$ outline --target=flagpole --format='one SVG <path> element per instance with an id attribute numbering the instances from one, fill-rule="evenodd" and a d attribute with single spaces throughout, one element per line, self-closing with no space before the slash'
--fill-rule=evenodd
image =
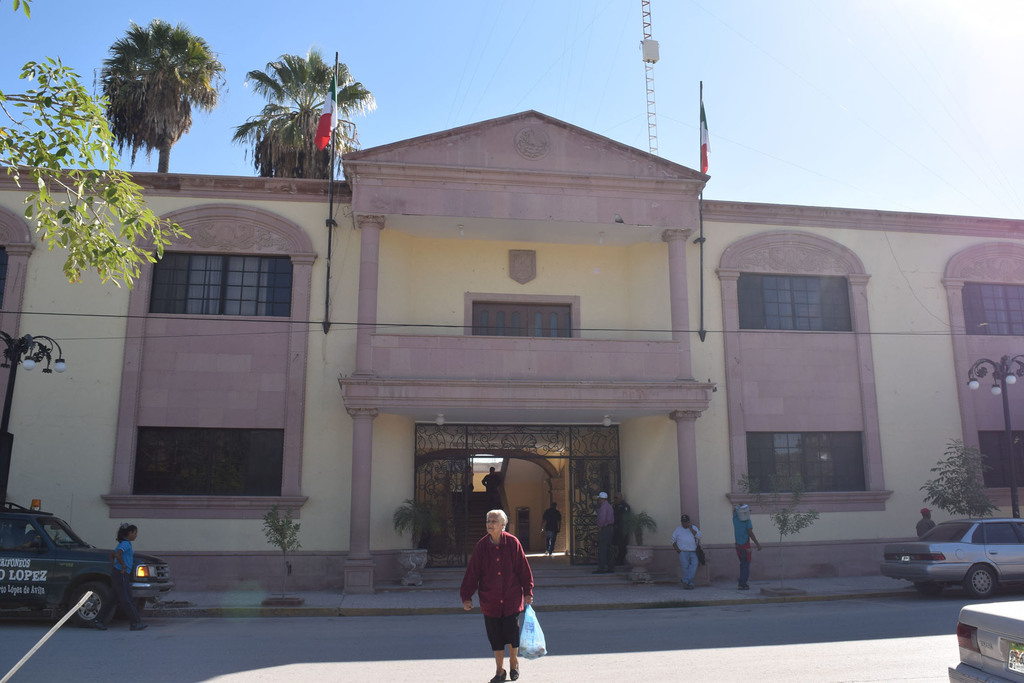
<path id="1" fill-rule="evenodd" d="M 704 245 L 706 240 L 704 236 L 703 219 L 703 186 L 699 195 L 699 236 L 695 241 L 699 246 L 699 276 L 700 296 L 699 300 L 700 318 L 700 327 L 698 333 L 701 342 L 705 341 L 707 333 L 705 326 L 704 306 L 705 300 L 704 263 Z M 703 84 L 700 80 L 700 96 L 699 96 L 701 121 L 698 127 L 700 139 L 699 149 L 702 149 L 703 143 Z"/>
<path id="2" fill-rule="evenodd" d="M 337 225 L 334 219 L 334 207 L 333 203 L 334 189 L 334 171 L 336 163 L 336 150 L 337 146 L 334 139 L 335 131 L 331 130 L 328 144 L 331 146 L 330 157 L 328 196 L 329 209 L 327 218 L 325 222 L 328 233 L 325 288 L 325 304 L 323 326 L 324 335 L 328 334 L 331 325 L 330 318 L 330 300 L 331 266 L 333 235 L 334 229 Z M 333 76 L 336 80 L 338 66 L 338 52 L 336 52 Z"/>

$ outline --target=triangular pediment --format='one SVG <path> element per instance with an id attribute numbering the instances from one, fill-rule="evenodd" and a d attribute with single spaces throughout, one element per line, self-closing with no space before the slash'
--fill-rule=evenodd
<path id="1" fill-rule="evenodd" d="M 694 170 L 539 113 L 530 111 L 347 154 L 343 158 L 346 178 L 352 191 L 352 213 L 377 216 L 390 228 L 423 236 L 468 235 L 473 238 L 531 241 L 622 243 L 659 240 L 664 229 L 695 228 L 698 220 L 698 197 L 709 177 Z"/>
<path id="2" fill-rule="evenodd" d="M 635 178 L 670 179 L 704 182 L 708 177 L 694 170 L 535 111 L 524 112 L 346 154 L 344 162 L 375 162 L 387 164 L 407 164 L 427 167 L 536 172 L 573 175 L 586 174 Z"/>

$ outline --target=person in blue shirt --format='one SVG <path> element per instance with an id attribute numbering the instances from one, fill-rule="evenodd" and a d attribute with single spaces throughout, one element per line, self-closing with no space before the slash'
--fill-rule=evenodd
<path id="1" fill-rule="evenodd" d="M 734 505 L 732 521 L 734 526 L 735 544 L 737 554 L 740 564 L 740 573 L 738 583 L 738 590 L 749 590 L 748 582 L 750 570 L 750 563 L 752 558 L 751 541 L 755 543 L 758 550 L 761 551 L 761 545 L 753 531 L 749 505 Z"/>
<path id="2" fill-rule="evenodd" d="M 132 543 L 137 537 L 138 531 L 135 525 L 122 522 L 117 533 L 117 545 L 110 555 L 112 564 L 111 577 L 111 584 L 117 603 L 108 602 L 101 607 L 101 612 L 91 624 L 94 629 L 105 630 L 116 603 L 130 619 L 130 631 L 144 630 L 148 625 L 142 622 L 132 599 L 131 589 L 132 575 L 134 567 L 134 553 Z"/>

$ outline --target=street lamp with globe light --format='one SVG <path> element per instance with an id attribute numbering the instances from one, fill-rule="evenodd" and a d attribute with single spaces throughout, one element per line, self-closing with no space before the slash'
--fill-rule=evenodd
<path id="1" fill-rule="evenodd" d="M 15 383 L 18 367 L 22 367 L 27 371 L 32 371 L 39 363 L 46 363 L 41 372 L 45 374 L 64 372 L 67 368 L 60 345 L 54 338 L 43 335 L 36 336 L 26 335 L 16 338 L 0 330 L 0 340 L 4 345 L 0 368 L 9 368 L 9 373 L 3 407 L 0 417 L 0 505 L 6 501 L 13 445 L 13 436 L 9 431 L 9 423 Z M 57 359 L 53 358 L 55 348 Z"/>
<path id="2" fill-rule="evenodd" d="M 1016 462 L 1014 458 L 1008 394 L 1006 390 L 1007 385 L 1014 385 L 1019 377 L 1024 375 L 1024 354 L 1011 357 L 1005 354 L 998 362 L 983 358 L 973 363 L 968 373 L 968 387 L 976 391 L 980 386 L 979 380 L 987 376 L 990 367 L 994 382 L 991 393 L 1002 398 L 1004 422 L 1004 452 L 1007 463 L 1012 512 L 1013 518 L 1020 518 L 1018 496 Z"/>

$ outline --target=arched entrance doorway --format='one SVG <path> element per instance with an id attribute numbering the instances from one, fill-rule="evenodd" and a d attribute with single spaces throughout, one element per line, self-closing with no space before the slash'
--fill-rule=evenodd
<path id="1" fill-rule="evenodd" d="M 595 499 L 599 491 L 620 491 L 618 427 L 591 426 L 418 424 L 416 428 L 415 473 L 415 500 L 432 505 L 442 521 L 442 531 L 431 538 L 429 566 L 465 566 L 474 543 L 483 535 L 484 513 L 495 504 L 480 484 L 489 467 L 494 466 L 502 480 L 499 489 L 500 503 L 510 518 L 509 531 L 516 534 L 529 550 L 542 550 L 541 516 L 552 500 L 558 503 L 564 519 L 558 547 L 564 548 L 572 564 L 595 563 L 597 546 Z"/>

